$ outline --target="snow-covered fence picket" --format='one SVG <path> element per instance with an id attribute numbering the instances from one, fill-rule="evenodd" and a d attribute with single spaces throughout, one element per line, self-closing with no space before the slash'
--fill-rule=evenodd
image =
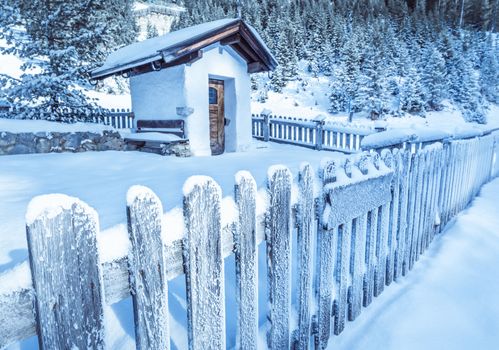
<path id="1" fill-rule="evenodd" d="M 129 253 L 110 262 L 100 263 L 97 246 L 98 215 L 81 201 L 60 195 L 35 198 L 28 211 L 27 227 L 31 269 L 28 265 L 21 272 L 31 276 L 32 283 L 7 292 L 0 290 L 0 347 L 38 333 L 41 349 L 53 348 L 54 343 L 87 348 L 104 348 L 103 307 L 133 295 L 136 348 L 168 348 L 170 344 L 168 298 L 168 281 L 184 273 L 187 293 L 188 339 L 190 349 L 210 348 L 223 349 L 226 345 L 225 315 L 237 313 L 236 348 L 255 349 L 258 343 L 259 327 L 267 329 L 267 343 L 271 349 L 293 349 L 326 348 L 331 337 L 339 334 L 394 281 L 404 277 L 443 227 L 475 197 L 483 184 L 498 173 L 499 133 L 485 132 L 478 136 L 460 139 L 450 138 L 421 146 L 391 147 L 401 139 L 384 140 L 384 149 L 360 153 L 341 159 L 324 161 L 318 169 L 304 163 L 295 177 L 284 165 L 269 168 L 266 187 L 258 190 L 252 175 L 245 170 L 236 174 L 231 210 L 226 205 L 219 187 L 213 179 L 199 176 L 188 179 L 184 185 L 183 236 L 171 242 L 166 239 L 164 227 L 171 224 L 162 214 L 161 202 L 151 190 L 136 185 L 129 190 L 126 203 L 130 244 Z M 236 275 L 234 283 L 237 304 L 225 310 L 225 287 L 224 258 L 235 253 Z M 258 309 L 258 292 L 268 290 L 266 324 L 260 324 L 262 310 Z M 258 276 L 258 263 L 267 263 L 267 272 L 264 278 Z M 260 256 L 258 247 L 264 240 L 267 254 Z M 76 299 L 89 301 L 72 303 L 70 308 L 64 306 Z M 11 278 L 19 278 L 19 271 L 13 271 Z"/>
<path id="2" fill-rule="evenodd" d="M 39 345 L 41 349 L 72 348 L 104 349 L 103 282 L 97 244 L 97 235 L 98 219 L 95 211 L 77 199 L 61 195 L 49 195 L 36 197 L 29 205 L 27 217 L 27 237 L 30 259 L 30 267 L 35 295 L 36 316 L 39 333 Z"/>
<path id="3" fill-rule="evenodd" d="M 353 153 L 358 152 L 361 148 L 361 142 L 364 137 L 375 132 L 374 130 L 363 127 L 352 127 L 335 123 L 325 122 L 323 118 L 308 120 L 296 118 L 269 115 L 271 114 L 252 115 L 252 133 L 253 137 L 266 141 L 272 141 L 291 144 L 301 146 L 322 150 L 338 151 L 346 153 Z"/>

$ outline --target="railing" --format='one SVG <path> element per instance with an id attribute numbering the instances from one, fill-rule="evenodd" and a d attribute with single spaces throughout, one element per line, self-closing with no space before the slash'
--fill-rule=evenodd
<path id="1" fill-rule="evenodd" d="M 313 167 L 302 164 L 295 184 L 291 173 L 285 166 L 273 166 L 269 170 L 266 191 L 258 191 L 252 175 L 247 172 L 236 173 L 233 200 L 223 200 L 220 188 L 212 178 L 196 176 L 188 179 L 184 186 L 183 220 L 185 226 L 182 238 L 165 243 L 169 225 L 162 220 L 163 209 L 157 196 L 148 188 L 133 186 L 127 196 L 128 231 L 131 247 L 128 254 L 104 263 L 99 262 L 97 242 L 98 214 L 83 202 L 63 195 L 40 196 L 32 200 L 27 213 L 27 233 L 30 262 L 0 277 L 0 282 L 13 279 L 32 280 L 32 284 L 0 291 L 0 347 L 37 333 L 43 348 L 103 348 L 103 308 L 132 294 L 137 348 L 169 348 L 168 280 L 185 273 L 188 317 L 188 340 L 191 349 L 225 349 L 225 312 L 238 313 L 236 348 L 256 349 L 258 329 L 258 291 L 267 285 L 269 306 L 267 341 L 270 349 L 308 348 L 312 340 L 319 349 L 326 348 L 332 331 L 336 336 L 341 333 L 348 321 L 352 321 L 394 280 L 398 280 L 407 274 L 438 232 L 476 196 L 481 186 L 499 173 L 499 132 L 489 133 L 468 139 L 445 139 L 415 150 L 394 148 L 356 154 L 345 159 L 325 162 L 315 177 Z M 237 306 L 226 312 L 224 304 L 224 258 L 235 253 Z M 258 246 L 263 240 L 267 245 L 267 280 L 259 282 L 257 272 Z M 297 305 L 291 305 L 291 290 L 298 290 Z M 298 280 L 291 279 L 295 253 Z M 400 142 L 384 140 L 386 148 Z M 296 313 L 298 322 L 290 322 Z M 234 215 L 221 215 L 224 210 Z M 292 247 L 296 236 L 297 247 Z"/>
<path id="2" fill-rule="evenodd" d="M 134 114 L 128 109 L 111 109 L 107 110 L 104 116 L 98 118 L 96 117 L 93 118 L 93 122 L 107 125 L 112 126 L 117 129 L 132 129 L 134 126 Z"/>
<path id="3" fill-rule="evenodd" d="M 322 150 L 340 151 L 346 153 L 354 153 L 359 151 L 362 139 L 366 136 L 375 132 L 374 130 L 363 127 L 352 127 L 335 123 L 327 122 L 323 120 L 304 120 L 300 118 L 295 118 L 267 115 L 252 115 L 252 133 L 253 137 L 266 141 L 272 141 L 297 145 Z"/>

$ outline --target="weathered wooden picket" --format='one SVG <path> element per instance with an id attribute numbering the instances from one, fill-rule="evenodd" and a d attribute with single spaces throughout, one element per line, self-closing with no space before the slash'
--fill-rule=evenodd
<path id="1" fill-rule="evenodd" d="M 285 143 L 322 150 L 340 151 L 346 153 L 354 153 L 361 150 L 361 142 L 364 136 L 374 133 L 372 129 L 360 127 L 355 128 L 333 123 L 327 122 L 322 118 L 309 120 L 265 114 L 252 116 L 252 133 L 253 137 L 266 141 L 271 141 Z"/>
<path id="2" fill-rule="evenodd" d="M 283 165 L 269 168 L 267 188 L 262 198 L 250 172 L 239 172 L 235 177 L 234 198 L 238 213 L 230 223 L 221 223 L 222 191 L 213 179 L 199 176 L 188 179 L 184 187 L 184 205 L 185 234 L 183 238 L 167 244 L 162 239 L 163 226 L 161 201 L 150 189 L 133 186 L 127 196 L 128 230 L 131 248 L 128 254 L 108 263 L 100 263 L 96 238 L 99 226 L 97 213 L 79 200 L 62 195 L 37 197 L 31 202 L 27 217 L 27 230 L 32 286 L 23 287 L 0 296 L 0 347 L 37 333 L 41 349 L 74 348 L 104 349 L 103 306 L 133 295 L 136 342 L 137 349 L 169 348 L 168 280 L 185 273 L 187 295 L 188 339 L 190 349 L 225 349 L 225 312 L 238 312 L 236 348 L 256 350 L 258 331 L 258 275 L 258 245 L 265 240 L 267 251 L 268 323 L 267 343 L 270 349 L 290 349 L 326 348 L 330 337 L 341 333 L 349 320 L 353 322 L 384 288 L 408 273 L 437 233 L 476 196 L 482 185 L 499 172 L 499 132 L 466 139 L 449 139 L 420 148 L 386 149 L 355 154 L 344 160 L 325 161 L 315 172 L 310 164 L 302 164 L 295 180 L 292 173 Z M 225 311 L 224 258 L 235 253 L 237 307 Z M 291 304 L 292 289 L 297 289 L 296 303 Z M 297 254 L 297 271 L 293 271 L 293 254 Z M 290 322 L 295 313 L 298 322 Z M 292 247 L 295 237 L 298 247 Z"/>

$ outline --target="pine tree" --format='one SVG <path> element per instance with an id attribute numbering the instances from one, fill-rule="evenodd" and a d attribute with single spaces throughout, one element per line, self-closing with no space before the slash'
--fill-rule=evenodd
<path id="1" fill-rule="evenodd" d="M 442 56 L 434 46 L 430 44 L 428 44 L 423 53 L 422 63 L 423 61 L 424 63 L 421 76 L 421 84 L 423 85 L 424 89 L 425 106 L 427 110 L 434 110 L 436 111 L 441 110 L 442 106 L 441 104 L 446 94 L 446 70 L 445 61 Z"/>
<path id="2" fill-rule="evenodd" d="M 400 94 L 400 106 L 402 111 L 407 112 L 413 114 L 421 114 L 425 112 L 424 103 L 424 94 L 422 86 L 421 87 L 420 77 L 415 67 L 411 67 L 408 71 L 408 74 L 403 83 Z"/>
<path id="3" fill-rule="evenodd" d="M 498 56 L 492 43 L 488 43 L 491 45 L 486 48 L 482 62 L 480 66 L 480 79 L 479 79 L 481 94 L 489 101 L 494 103 L 499 104 L 499 67 Z"/>
<path id="4" fill-rule="evenodd" d="M 330 104 L 329 111 L 332 113 L 338 113 L 342 111 L 346 111 L 348 107 L 348 102 L 349 98 L 346 94 L 345 85 L 346 78 L 345 73 L 345 69 L 343 65 L 338 65 L 334 73 L 331 78 L 331 85 Z"/>

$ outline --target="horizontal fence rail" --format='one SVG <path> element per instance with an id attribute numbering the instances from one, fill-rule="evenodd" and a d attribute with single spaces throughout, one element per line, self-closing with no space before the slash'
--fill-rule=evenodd
<path id="1" fill-rule="evenodd" d="M 344 160 L 325 161 L 318 169 L 304 163 L 295 177 L 285 166 L 272 166 L 268 172 L 267 188 L 258 191 L 251 173 L 245 172 L 236 173 L 233 197 L 237 214 L 223 220 L 222 192 L 215 180 L 203 176 L 189 177 L 184 186 L 183 216 L 185 224 L 183 237 L 167 244 L 163 239 L 163 227 L 161 202 L 150 189 L 134 186 L 129 190 L 126 203 L 130 249 L 129 254 L 101 264 L 95 238 L 99 229 L 97 213 L 80 200 L 62 195 L 36 197 L 28 209 L 27 220 L 29 262 L 4 275 L 0 279 L 29 278 L 33 284 L 0 293 L 0 348 L 18 340 L 37 334 L 42 349 L 51 349 L 56 343 L 68 348 L 80 347 L 85 333 L 86 348 L 103 348 L 103 307 L 132 295 L 137 348 L 168 348 L 170 343 L 167 294 L 169 280 L 184 274 L 187 294 L 188 340 L 190 349 L 225 349 L 225 317 L 228 312 L 238 314 L 236 343 L 237 348 L 256 348 L 258 332 L 258 290 L 268 290 L 267 343 L 270 349 L 325 349 L 331 337 L 338 335 L 394 281 L 404 278 L 433 239 L 457 213 L 467 206 L 484 184 L 499 173 L 499 133 L 490 133 L 472 138 L 440 140 L 420 148 L 388 148 L 355 154 Z M 224 258 L 235 253 L 237 306 L 225 311 Z M 267 279 L 257 279 L 258 245 L 264 240 L 267 248 Z M 298 290 L 296 302 L 292 303 L 291 290 Z M 75 319 L 84 328 L 75 330 Z M 86 300 L 83 304 L 71 300 Z"/>
<path id="2" fill-rule="evenodd" d="M 375 132 L 374 130 L 363 127 L 351 127 L 344 125 L 327 122 L 323 120 L 305 120 L 300 118 L 296 118 L 268 115 L 263 114 L 259 115 L 252 115 L 252 133 L 253 137 L 264 141 L 272 141 L 291 144 L 322 150 L 340 151 L 346 153 L 354 153 L 361 150 L 361 142 L 364 137 Z"/>

